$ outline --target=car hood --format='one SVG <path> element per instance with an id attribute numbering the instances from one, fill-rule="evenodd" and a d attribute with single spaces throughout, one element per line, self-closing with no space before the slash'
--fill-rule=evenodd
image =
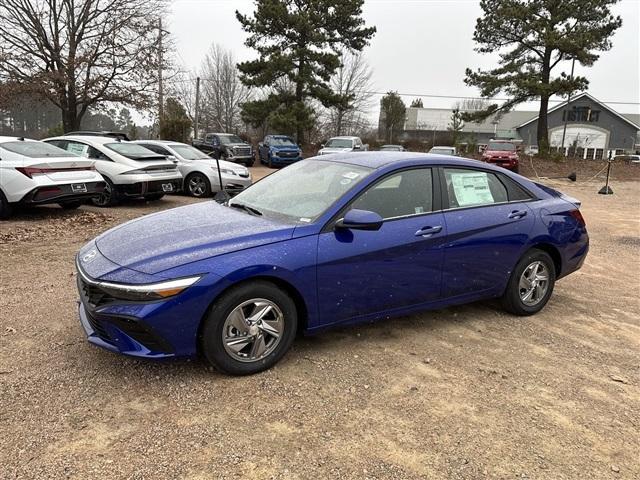
<path id="1" fill-rule="evenodd" d="M 342 153 L 340 152 L 350 152 L 354 149 L 350 147 L 325 147 L 319 151 L 319 154 Z"/>
<path id="2" fill-rule="evenodd" d="M 516 152 L 497 150 L 485 150 L 483 153 L 488 156 L 502 156 L 515 157 L 517 156 Z"/>
<path id="3" fill-rule="evenodd" d="M 185 264 L 236 251 L 286 240 L 292 237 L 295 225 L 282 223 L 256 216 L 209 201 L 197 204 L 173 209 L 136 219 L 106 232 L 96 239 L 96 247 L 104 257 L 115 264 L 147 274 L 153 274 Z"/>
<path id="4" fill-rule="evenodd" d="M 288 151 L 299 152 L 300 148 L 296 146 L 270 146 L 269 148 L 273 151 Z"/>

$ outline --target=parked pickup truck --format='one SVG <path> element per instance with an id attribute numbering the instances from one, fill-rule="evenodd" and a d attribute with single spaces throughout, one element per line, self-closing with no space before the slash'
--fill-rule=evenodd
<path id="1" fill-rule="evenodd" d="M 362 143 L 362 141 L 359 137 L 349 136 L 339 136 L 337 137 L 333 137 L 328 140 L 326 144 L 322 145 L 320 150 L 318 151 L 318 155 L 346 152 L 359 151 L 368 151 L 368 145 Z"/>
<path id="2" fill-rule="evenodd" d="M 267 164 L 270 168 L 276 166 L 287 165 L 303 159 L 302 151 L 292 138 L 282 135 L 267 135 L 264 139 L 258 146 L 258 153 L 259 159 L 262 164 Z"/>
<path id="3" fill-rule="evenodd" d="M 254 154 L 252 146 L 244 141 L 238 136 L 233 134 L 219 133 L 207 133 L 203 139 L 193 139 L 192 145 L 212 157 L 218 159 L 245 164 L 248 168 L 254 164 Z"/>

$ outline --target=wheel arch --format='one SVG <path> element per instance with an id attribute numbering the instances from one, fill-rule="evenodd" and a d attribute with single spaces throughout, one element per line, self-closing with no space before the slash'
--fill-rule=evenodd
<path id="1" fill-rule="evenodd" d="M 541 250 L 548 254 L 552 259 L 554 264 L 555 274 L 556 279 L 561 277 L 562 273 L 562 257 L 558 248 L 551 243 L 543 242 L 539 242 L 531 245 L 530 249 L 536 249 Z"/>
<path id="2" fill-rule="evenodd" d="M 243 279 L 232 283 L 226 286 L 209 304 L 199 322 L 197 336 L 197 348 L 200 352 L 201 346 L 202 331 L 207 317 L 218 299 L 229 291 L 245 284 L 257 281 L 262 281 L 271 283 L 287 293 L 293 300 L 298 314 L 297 327 L 298 333 L 306 330 L 308 323 L 308 308 L 307 304 L 299 290 L 288 281 L 281 278 L 269 275 L 257 275 L 252 277 Z"/>

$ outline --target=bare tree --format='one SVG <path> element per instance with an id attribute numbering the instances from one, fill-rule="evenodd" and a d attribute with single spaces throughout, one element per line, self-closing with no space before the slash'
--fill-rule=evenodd
<path id="1" fill-rule="evenodd" d="M 90 107 L 96 107 L 108 102 L 116 102 L 137 108 L 145 108 L 153 103 L 158 77 L 159 18 L 165 10 L 166 0 L 1 0 L 0 8 L 0 80 L 20 84 L 24 90 L 47 99 L 60 108 L 64 131 L 78 129 L 82 119 Z"/>
<path id="2" fill-rule="evenodd" d="M 251 93 L 249 88 L 240 82 L 234 56 L 231 52 L 216 44 L 213 44 L 204 60 L 201 73 L 202 85 L 201 106 L 203 125 L 229 132 L 241 126 L 240 110 L 242 104 L 251 98 Z"/>
<path id="3" fill-rule="evenodd" d="M 372 93 L 372 70 L 361 52 L 353 53 L 344 49 L 341 54 L 341 65 L 331 79 L 330 84 L 333 93 L 339 95 L 343 100 L 329 110 L 329 120 L 335 135 L 340 135 L 353 132 L 369 126 L 366 115 L 371 106 Z"/>
<path id="4" fill-rule="evenodd" d="M 475 112 L 485 110 L 488 106 L 487 100 L 480 98 L 464 98 L 454 104 L 453 109 L 457 109 L 461 112 Z"/>

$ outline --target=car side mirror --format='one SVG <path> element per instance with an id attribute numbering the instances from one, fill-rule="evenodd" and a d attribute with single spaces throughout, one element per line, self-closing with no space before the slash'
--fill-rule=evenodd
<path id="1" fill-rule="evenodd" d="M 268 146 L 268 144 L 263 142 L 259 142 L 258 145 L 258 147 Z"/>
<path id="2" fill-rule="evenodd" d="M 178 159 L 173 155 L 168 155 L 167 158 L 169 160 L 176 164 L 178 163 Z"/>
<path id="3" fill-rule="evenodd" d="M 354 145 L 353 148 L 353 150 L 361 150 L 362 147 L 359 145 Z"/>
<path id="4" fill-rule="evenodd" d="M 350 209 L 345 215 L 345 216 L 336 223 L 336 228 L 341 228 L 357 230 L 364 230 L 375 231 L 380 229 L 383 223 L 383 218 L 377 213 L 371 211 L 355 209 Z"/>
<path id="5" fill-rule="evenodd" d="M 325 144 L 321 144 L 320 146 L 321 150 L 323 148 L 325 148 Z"/>

